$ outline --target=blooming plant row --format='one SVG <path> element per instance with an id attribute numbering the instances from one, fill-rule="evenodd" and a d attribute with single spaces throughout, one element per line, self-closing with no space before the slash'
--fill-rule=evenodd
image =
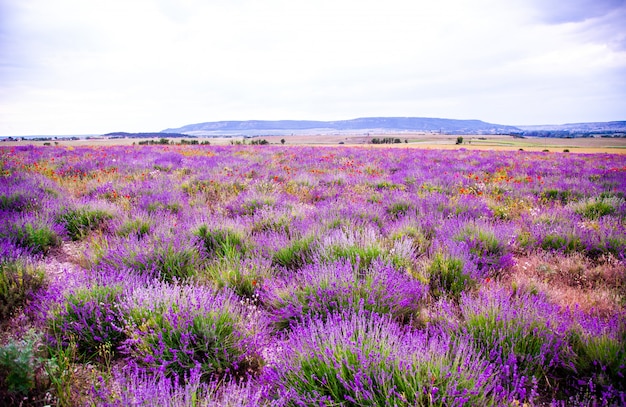
<path id="1" fill-rule="evenodd" d="M 249 146 L 128 146 L 124 147 L 20 147 L 0 149 L 0 323 L 6 333 L 0 339 L 0 397 L 6 404 L 123 406 L 128 405 L 385 406 L 626 405 L 626 157 L 617 155 L 393 149 Z"/>

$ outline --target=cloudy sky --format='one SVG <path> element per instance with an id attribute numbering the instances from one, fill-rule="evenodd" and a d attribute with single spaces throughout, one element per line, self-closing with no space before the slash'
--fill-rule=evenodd
<path id="1" fill-rule="evenodd" d="M 155 131 L 192 123 L 222 120 L 274 119 L 338 120 L 369 116 L 412 116 L 476 119 L 511 125 L 626 120 L 626 0 L 152 0 L 0 0 L 0 136 L 31 135 L 97 134 L 114 131 Z"/>

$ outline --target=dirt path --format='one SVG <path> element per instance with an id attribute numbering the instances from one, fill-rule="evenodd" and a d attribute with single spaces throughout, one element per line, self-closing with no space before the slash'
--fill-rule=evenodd
<path id="1" fill-rule="evenodd" d="M 50 279 L 56 282 L 67 280 L 68 274 L 74 274 L 83 270 L 83 268 L 80 264 L 85 252 L 85 242 L 73 242 L 64 242 L 58 247 L 52 249 L 42 261 L 46 274 Z"/>

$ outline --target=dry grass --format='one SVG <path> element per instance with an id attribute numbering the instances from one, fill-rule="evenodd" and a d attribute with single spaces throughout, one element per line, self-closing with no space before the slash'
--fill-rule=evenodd
<path id="1" fill-rule="evenodd" d="M 567 149 L 572 153 L 607 153 L 626 154 L 626 138 L 575 138 L 571 139 L 555 138 L 526 138 L 522 139 L 504 135 L 464 136 L 464 144 L 456 145 L 457 135 L 445 135 L 417 132 L 407 132 L 405 133 L 363 134 L 336 134 L 286 135 L 270 135 L 257 137 L 257 139 L 264 139 L 274 145 L 282 145 L 281 140 L 285 139 L 285 145 L 337 146 L 341 144 L 349 146 L 366 146 L 374 148 L 412 148 L 435 149 L 453 149 L 515 151 L 522 149 L 526 151 L 539 151 L 562 152 Z M 127 139 L 118 139 L 57 140 L 58 145 L 67 146 L 96 146 L 129 145 L 150 139 Z M 227 145 L 237 141 L 243 141 L 243 137 L 216 137 L 214 138 L 198 138 L 199 141 L 207 140 L 213 145 Z M 375 145 L 371 144 L 371 139 L 376 137 L 381 138 L 387 137 L 400 139 L 402 143 Z M 44 145 L 44 141 L 24 141 L 10 142 L 2 141 L 0 146 L 30 145 Z M 172 139 L 174 143 L 181 139 Z"/>
<path id="2" fill-rule="evenodd" d="M 594 262 L 577 253 L 569 255 L 542 252 L 519 258 L 511 273 L 504 282 L 509 283 L 518 290 L 542 293 L 546 295 L 553 301 L 563 307 L 577 307 L 586 312 L 594 312 L 602 316 L 616 315 L 624 307 L 626 300 L 626 266 L 617 261 L 614 257 L 606 257 Z"/>

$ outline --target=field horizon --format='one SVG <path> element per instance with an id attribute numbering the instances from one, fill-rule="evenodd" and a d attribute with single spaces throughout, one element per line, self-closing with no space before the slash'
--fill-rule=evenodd
<path id="1" fill-rule="evenodd" d="M 310 135 L 295 135 L 291 136 L 277 135 L 258 136 L 246 138 L 242 137 L 201 137 L 173 138 L 169 139 L 171 143 L 178 143 L 182 140 L 189 141 L 208 142 L 214 145 L 229 145 L 235 143 L 249 142 L 256 140 L 267 140 L 270 145 L 282 145 L 281 140 L 285 140 L 284 146 L 360 146 L 404 148 L 443 149 L 457 149 L 512 151 L 522 149 L 526 151 L 542 151 L 547 149 L 553 152 L 562 152 L 566 149 L 573 153 L 603 153 L 626 154 L 626 138 L 566 138 L 532 137 L 518 138 L 505 135 L 436 135 L 417 132 L 403 133 L 374 133 L 367 135 L 360 134 L 348 135 L 343 134 L 333 135 L 324 134 Z M 11 141 L 4 140 L 0 142 L 0 147 L 31 145 L 42 146 L 47 144 L 65 146 L 120 146 L 137 144 L 143 142 L 158 141 L 158 138 L 93 138 L 75 140 L 63 139 L 40 141 L 29 140 Z M 400 140 L 399 144 L 370 144 L 373 138 L 391 138 Z M 463 137 L 463 144 L 456 144 L 458 137 Z"/>

